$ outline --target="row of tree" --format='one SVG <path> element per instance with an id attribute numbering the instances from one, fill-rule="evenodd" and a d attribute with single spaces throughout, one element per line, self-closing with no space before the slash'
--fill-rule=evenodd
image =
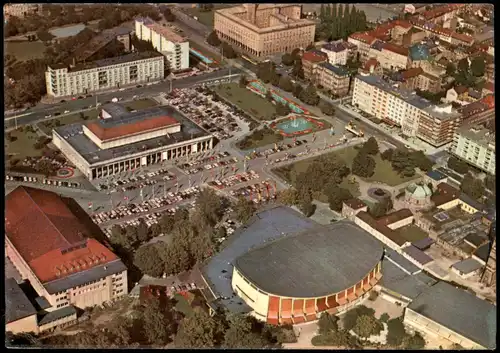
<path id="1" fill-rule="evenodd" d="M 321 21 L 316 33 L 319 38 L 327 41 L 341 39 L 345 39 L 353 33 L 360 31 L 365 31 L 367 28 L 367 21 L 364 11 L 357 10 L 353 4 L 352 8 L 348 5 L 338 4 L 329 4 L 325 5 L 322 3 L 319 17 Z"/>
<path id="2" fill-rule="evenodd" d="M 221 51 L 221 53 L 224 57 L 228 59 L 232 59 L 237 57 L 237 53 L 236 52 L 232 46 L 226 42 L 221 41 L 215 31 L 213 31 L 208 35 L 206 40 L 209 45 L 216 47 L 220 47 Z"/>
<path id="3" fill-rule="evenodd" d="M 422 151 L 410 151 L 404 148 L 399 148 L 395 149 L 388 149 L 384 151 L 381 155 L 382 160 L 386 160 L 391 162 L 392 168 L 396 171 L 401 175 L 406 177 L 410 177 L 415 175 L 415 168 L 419 168 L 421 170 L 426 172 L 431 170 L 434 164 Z"/>

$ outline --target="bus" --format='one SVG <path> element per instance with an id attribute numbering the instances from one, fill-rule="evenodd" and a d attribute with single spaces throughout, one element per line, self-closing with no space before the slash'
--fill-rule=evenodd
<path id="1" fill-rule="evenodd" d="M 258 65 L 259 64 L 245 55 L 241 55 L 242 58 L 250 63 L 254 65 Z"/>

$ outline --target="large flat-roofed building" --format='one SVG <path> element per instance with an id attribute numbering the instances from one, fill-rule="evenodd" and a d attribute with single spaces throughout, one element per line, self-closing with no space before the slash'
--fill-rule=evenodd
<path id="1" fill-rule="evenodd" d="M 398 83 L 387 80 L 380 76 L 362 74 L 355 77 L 352 104 L 357 106 L 363 111 L 389 123 L 401 126 L 403 135 L 417 137 L 430 144 L 437 147 L 452 142 L 454 134 L 461 122 L 461 115 L 450 105 L 437 106 L 419 96 L 413 91 L 407 90 L 399 87 Z"/>
<path id="2" fill-rule="evenodd" d="M 167 27 L 164 27 L 149 18 L 137 18 L 135 21 L 135 33 L 138 39 L 151 42 L 154 48 L 165 56 L 169 63 L 172 71 L 177 71 L 184 70 L 189 68 L 189 41 L 185 38 L 176 33 Z"/>
<path id="3" fill-rule="evenodd" d="M 51 307 L 50 311 L 73 306 L 84 308 L 102 304 L 121 297 L 128 293 L 127 276 L 127 269 L 123 263 L 111 250 L 95 238 L 105 239 L 100 230 L 91 220 L 87 214 L 74 200 L 62 198 L 55 193 L 43 190 L 20 186 L 6 196 L 5 207 L 5 243 L 6 255 L 24 280 L 28 280 L 35 291 Z"/>
<path id="4" fill-rule="evenodd" d="M 257 318 L 271 324 L 296 324 L 307 321 L 314 321 L 325 311 L 334 314 L 347 310 L 366 298 L 371 288 L 376 285 L 381 277 L 381 265 L 383 250 L 381 243 L 350 221 L 342 221 L 330 226 L 319 226 L 304 232 L 279 239 L 263 246 L 253 249 L 236 259 L 232 277 L 232 289 L 253 310 L 252 314 Z"/>
<path id="5" fill-rule="evenodd" d="M 306 48 L 309 44 L 314 43 L 315 27 L 315 22 L 301 18 L 302 6 L 295 4 L 247 4 L 214 11 L 214 29 L 221 40 L 237 46 L 244 52 L 257 57 L 263 57 L 278 53 L 289 52 L 296 48 Z"/>
<path id="6" fill-rule="evenodd" d="M 202 129 L 193 122 L 171 107 L 155 107 L 125 114 L 122 109 L 114 109 L 107 105 L 103 114 L 106 118 L 84 123 L 79 123 L 59 127 L 53 130 L 53 142 L 72 163 L 90 180 L 103 177 L 157 163 L 167 160 L 171 160 L 212 149 L 213 145 L 213 136 Z"/>
<path id="7" fill-rule="evenodd" d="M 454 138 L 449 150 L 453 154 L 467 162 L 495 176 L 495 169 L 496 165 L 495 158 L 495 133 L 487 129 L 480 126 L 464 126 L 456 131 Z"/>
<path id="8" fill-rule="evenodd" d="M 49 66 L 45 74 L 47 92 L 49 96 L 60 97 L 83 94 L 135 84 L 160 80 L 164 78 L 164 56 L 156 52 L 136 52 L 108 59 L 98 60 L 92 62 L 73 65 L 58 64 Z"/>

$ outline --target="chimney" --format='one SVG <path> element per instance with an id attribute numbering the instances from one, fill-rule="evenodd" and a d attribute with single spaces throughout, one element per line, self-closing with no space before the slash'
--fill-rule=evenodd
<path id="1" fill-rule="evenodd" d="M 253 24 L 255 24 L 256 18 L 257 4 L 245 4 L 244 6 L 246 10 L 247 14 L 247 21 Z"/>

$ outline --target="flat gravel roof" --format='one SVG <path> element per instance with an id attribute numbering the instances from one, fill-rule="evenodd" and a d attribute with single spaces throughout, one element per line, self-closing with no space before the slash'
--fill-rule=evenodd
<path id="1" fill-rule="evenodd" d="M 236 260 L 236 267 L 248 280 L 267 293 L 285 297 L 306 298 L 312 298 L 330 295 L 351 287 L 364 278 L 382 259 L 384 252 L 379 241 L 350 221 L 341 221 L 327 226 L 319 226 L 296 235 L 283 238 L 261 247 L 250 251 Z"/>

